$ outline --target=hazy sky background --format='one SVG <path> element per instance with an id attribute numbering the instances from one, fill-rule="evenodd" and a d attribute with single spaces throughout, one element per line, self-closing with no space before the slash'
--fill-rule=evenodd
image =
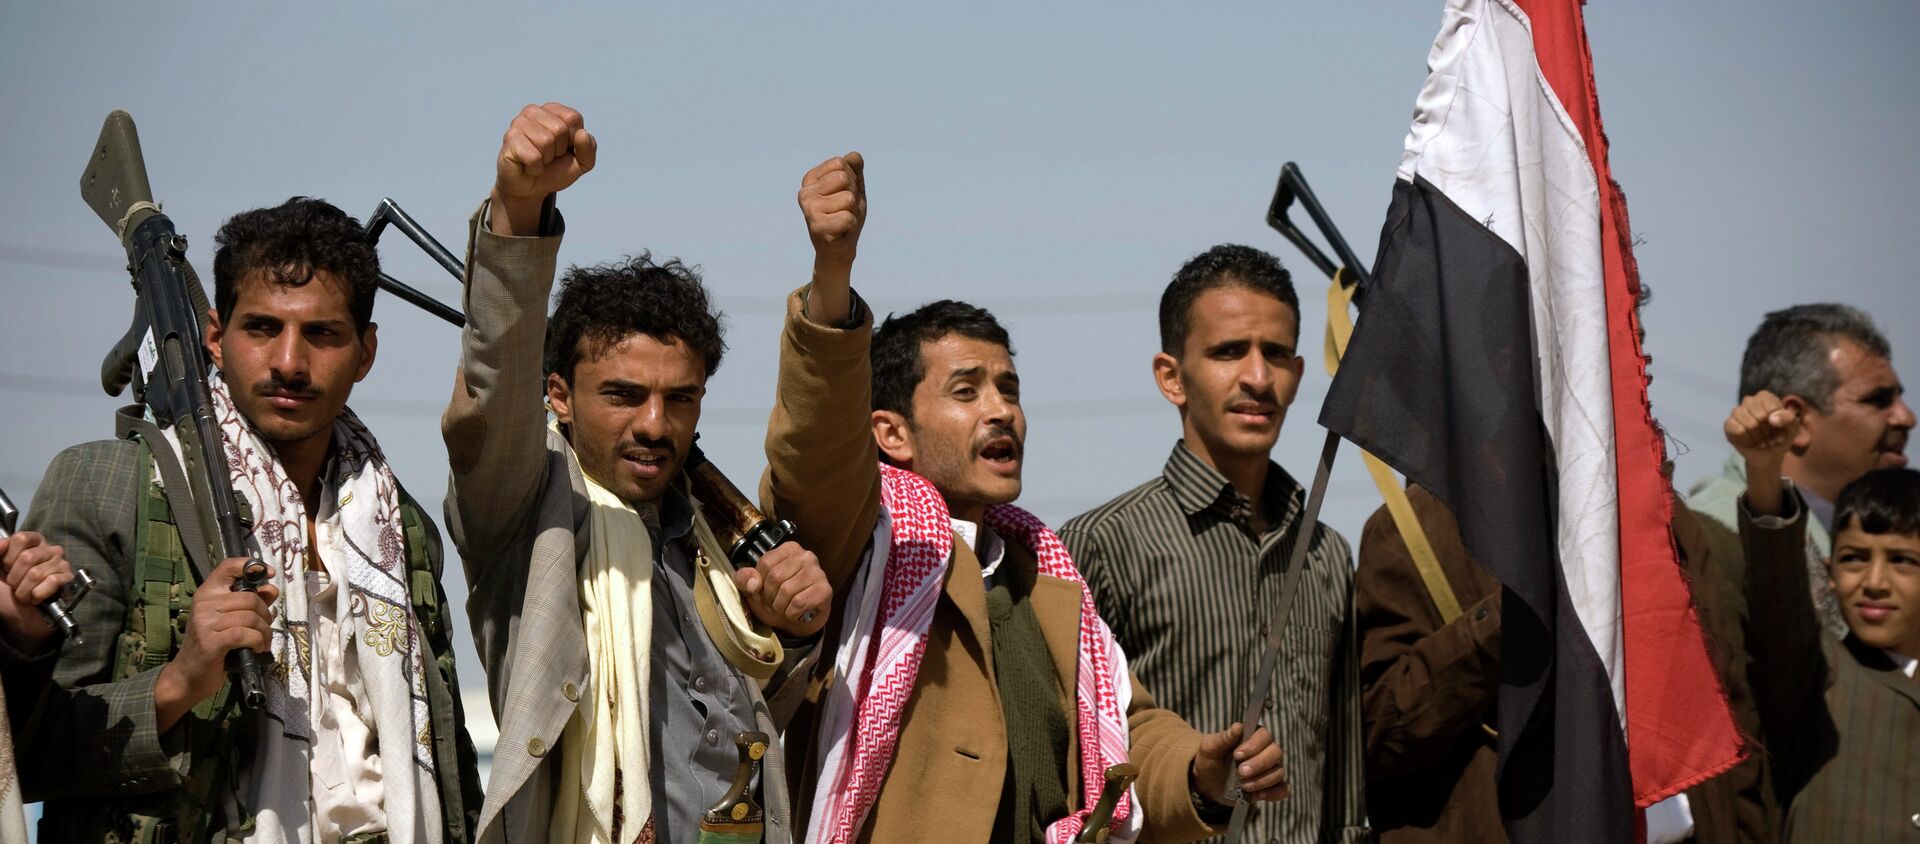
<path id="1" fill-rule="evenodd" d="M 1308 374 L 1275 456 L 1304 483 L 1319 445 L 1325 280 L 1262 220 L 1281 163 L 1297 160 L 1357 251 L 1370 262 L 1442 2 L 868 5 L 825 12 L 785 4 L 518 6 L 397 3 L 249 4 L 5 3 L 0 6 L 0 406 L 0 485 L 25 509 L 48 461 L 67 444 L 112 435 L 113 400 L 98 388 L 99 360 L 129 322 L 132 300 L 117 242 L 78 198 L 77 177 L 107 111 L 125 107 L 137 119 L 154 188 L 211 285 L 211 234 L 229 214 L 301 194 L 324 197 L 362 218 L 389 195 L 459 252 L 466 218 L 488 191 L 501 132 L 522 104 L 556 99 L 578 108 L 600 140 L 600 166 L 559 200 L 570 224 L 561 260 L 590 264 L 646 249 L 699 264 L 728 316 L 730 352 L 710 387 L 702 428 L 708 453 L 744 487 L 758 475 L 784 294 L 807 279 L 810 251 L 793 194 L 809 166 L 851 148 L 867 155 L 871 207 L 854 284 L 883 313 L 950 296 L 994 309 L 1013 334 L 1030 423 L 1024 504 L 1055 525 L 1159 472 L 1179 423 L 1149 382 L 1158 293 L 1181 262 L 1219 241 L 1271 249 L 1294 269 L 1303 304 Z M 1597 2 L 1586 8 L 1614 171 L 1629 199 L 1640 269 L 1656 296 L 1646 315 L 1655 414 L 1669 427 L 1683 485 L 1717 469 L 1743 341 L 1766 311 L 1797 302 L 1838 299 L 1868 309 L 1893 341 L 1896 368 L 1920 379 L 1912 208 L 1920 183 L 1911 148 L 1920 131 L 1919 5 L 1906 2 Z M 351 402 L 380 438 L 403 483 L 431 508 L 444 496 L 446 466 L 437 426 L 457 359 L 456 330 L 383 294 L 378 362 Z M 1322 519 L 1352 539 L 1378 501 L 1351 446 L 1343 450 Z M 457 285 L 396 233 L 381 250 L 388 271 L 452 302 Z M 465 683 L 483 682 L 461 615 L 455 614 Z M 465 594 L 458 564 L 449 559 L 448 593 Z"/>

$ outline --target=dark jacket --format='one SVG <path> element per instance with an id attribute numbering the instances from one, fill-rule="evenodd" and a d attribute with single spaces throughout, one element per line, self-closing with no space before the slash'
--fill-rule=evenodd
<path id="1" fill-rule="evenodd" d="M 1361 664 L 1370 814 L 1380 842 L 1506 841 L 1495 786 L 1496 744 L 1490 726 L 1498 682 L 1501 585 L 1468 556 L 1451 513 L 1425 489 L 1408 490 L 1413 509 L 1462 608 L 1462 615 L 1445 625 L 1385 507 L 1370 517 L 1362 536 L 1354 589 L 1362 643 Z M 1675 501 L 1673 530 L 1716 665 L 1722 677 L 1737 724 L 1747 736 L 1758 730 L 1758 720 L 1746 682 L 1739 593 L 1739 556 L 1731 533 L 1704 522 Z M 1735 769 L 1687 792 L 1699 842 L 1774 841 L 1777 815 L 1766 786 L 1766 766 L 1757 753 Z"/>
<path id="2" fill-rule="evenodd" d="M 1920 684 L 1897 669 L 1889 655 L 1850 636 L 1840 640 L 1821 627 L 1814 614 L 1804 571 L 1804 534 L 1808 517 L 1803 504 L 1789 520 L 1754 519 L 1742 504 L 1739 514 L 1740 535 L 1749 561 L 1745 586 L 1754 610 L 1747 634 L 1754 650 L 1753 684 L 1781 803 L 1787 807 L 1783 838 L 1790 842 L 1846 841 L 1856 844 L 1920 840 Z"/>

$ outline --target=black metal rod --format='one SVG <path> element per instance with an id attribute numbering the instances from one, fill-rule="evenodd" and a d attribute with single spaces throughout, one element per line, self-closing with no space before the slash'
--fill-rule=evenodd
<path id="1" fill-rule="evenodd" d="M 386 226 L 390 224 L 399 229 L 457 280 L 464 277 L 464 264 L 390 198 L 384 198 L 368 220 L 367 228 L 370 235 L 377 241 Z"/>
<path id="2" fill-rule="evenodd" d="M 379 286 L 403 300 L 420 308 L 458 327 L 464 327 L 466 321 L 461 311 L 392 277 L 385 272 L 381 272 L 378 281 Z"/>
<path id="3" fill-rule="evenodd" d="M 1267 223 L 1292 242 L 1329 278 L 1333 278 L 1343 264 L 1354 276 L 1355 283 L 1364 287 L 1370 276 L 1366 267 L 1361 263 L 1308 184 L 1295 162 L 1287 162 L 1282 168 L 1275 194 L 1267 215 Z M 1287 212 L 1297 198 L 1342 263 L 1338 266 L 1322 252 L 1288 216 Z"/>

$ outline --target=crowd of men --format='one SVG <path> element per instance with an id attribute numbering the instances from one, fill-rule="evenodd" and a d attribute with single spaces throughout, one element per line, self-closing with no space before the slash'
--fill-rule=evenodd
<path id="1" fill-rule="evenodd" d="M 458 692 L 438 530 L 396 479 L 347 397 L 375 363 L 377 252 L 358 222 L 322 200 L 303 198 L 234 215 L 220 230 L 204 339 L 232 480 L 253 525 L 247 556 L 195 564 L 162 473 L 177 444 L 159 430 L 69 448 L 48 469 L 21 531 L 0 540 L 0 660 L 22 795 L 45 802 L 39 839 L 51 842 L 1071 841 L 1095 825 L 1119 840 L 1194 841 L 1223 833 L 1239 793 L 1255 804 L 1246 841 L 1503 841 L 1490 714 L 1499 680 L 1502 587 L 1471 559 L 1446 508 L 1417 487 L 1410 498 L 1461 611 L 1445 619 L 1387 511 L 1368 521 L 1359 546 L 1306 517 L 1303 486 L 1270 456 L 1304 371 L 1299 298 L 1276 257 L 1248 246 L 1216 245 L 1181 266 L 1161 298 L 1153 380 L 1179 420 L 1163 472 L 1054 530 L 1018 506 L 1027 429 L 1010 335 L 990 311 L 947 299 L 878 321 L 852 283 L 867 208 L 863 157 L 848 152 L 805 172 L 797 199 L 815 255 L 811 280 L 788 296 L 760 507 L 796 527 L 792 539 L 739 569 L 685 478 L 707 385 L 727 349 L 712 303 L 693 268 L 649 255 L 558 271 L 564 191 L 594 168 L 598 146 L 577 111 L 552 103 L 524 108 L 504 133 L 492 193 L 469 222 L 460 365 L 441 424 L 451 475 L 444 522 L 470 586 L 465 603 L 499 733 L 484 791 Z M 1650 841 L 1875 841 L 1920 833 L 1920 474 L 1902 467 L 1913 422 L 1885 339 L 1865 314 L 1843 305 L 1803 305 L 1771 313 L 1749 342 L 1725 434 L 1735 454 L 1676 507 L 1673 531 L 1724 687 L 1753 752 L 1746 763 L 1649 812 Z M 1276 625 L 1286 648 L 1259 731 L 1238 723 L 1260 647 Z M 74 611 L 83 636 L 62 638 L 36 611 L 79 571 L 96 584 Z M 271 657 L 264 708 L 239 706 L 227 670 L 238 649 Z M 1308 542 L 1299 598 L 1278 618 L 1275 598 L 1293 545 Z M 733 817 L 745 735 L 763 765 Z M 272 568 L 258 591 L 231 590 L 249 556 Z"/>

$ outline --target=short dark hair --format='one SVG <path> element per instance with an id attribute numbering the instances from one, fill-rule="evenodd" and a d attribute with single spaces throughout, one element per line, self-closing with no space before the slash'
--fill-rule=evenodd
<path id="1" fill-rule="evenodd" d="M 223 323 L 238 299 L 238 284 L 255 271 L 268 272 L 275 283 L 297 287 L 308 283 L 319 270 L 329 272 L 348 284 L 349 308 L 359 332 L 370 326 L 380 267 L 375 243 L 358 221 L 334 205 L 320 199 L 296 196 L 277 206 L 244 211 L 228 219 L 214 236 L 218 248 L 214 257 L 215 309 Z"/>
<path id="2" fill-rule="evenodd" d="M 1191 325 L 1191 309 L 1200 296 L 1211 290 L 1228 287 L 1239 287 L 1272 296 L 1288 306 L 1296 316 L 1296 329 L 1300 319 L 1299 301 L 1288 272 L 1276 256 L 1253 247 L 1235 244 L 1219 244 L 1192 258 L 1183 265 L 1163 292 L 1159 306 L 1159 322 L 1162 351 L 1177 357 L 1182 353 Z"/>
<path id="3" fill-rule="evenodd" d="M 1829 303 L 1799 305 L 1769 313 L 1747 343 L 1742 361 L 1739 387 L 1741 399 L 1764 390 L 1780 396 L 1797 395 L 1818 410 L 1827 411 L 1833 394 L 1841 381 L 1828 356 L 1841 340 L 1856 342 L 1876 356 L 1890 357 L 1890 345 L 1865 312 L 1848 305 Z"/>
<path id="4" fill-rule="evenodd" d="M 990 312 L 976 306 L 955 300 L 939 300 L 902 315 L 890 315 L 876 330 L 871 344 L 872 367 L 872 406 L 874 410 L 893 411 L 911 420 L 913 393 L 926 374 L 922 350 L 924 344 L 937 341 L 952 334 L 996 344 L 1006 348 L 1010 357 L 1013 353 L 1007 331 Z"/>
<path id="5" fill-rule="evenodd" d="M 717 371 L 726 348 L 719 312 L 714 309 L 696 268 L 685 266 L 678 258 L 656 263 L 647 251 L 624 260 L 586 267 L 572 266 L 564 274 L 548 326 L 544 364 L 546 373 L 559 373 L 571 387 L 576 366 L 589 345 L 595 355 L 634 334 L 644 334 L 664 343 L 678 339 L 702 358 L 708 378 Z"/>
<path id="6" fill-rule="evenodd" d="M 1885 468 L 1871 471 L 1845 486 L 1836 501 L 1833 523 L 1836 531 L 1844 529 L 1858 519 L 1859 528 L 1868 534 L 1892 534 L 1913 535 L 1920 534 L 1920 471 L 1906 468 Z"/>

